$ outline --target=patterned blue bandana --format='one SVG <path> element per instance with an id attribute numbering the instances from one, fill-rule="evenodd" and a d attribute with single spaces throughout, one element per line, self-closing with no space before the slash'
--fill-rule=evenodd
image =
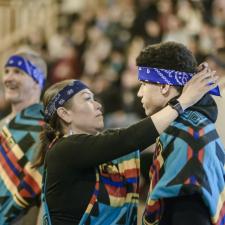
<path id="1" fill-rule="evenodd" d="M 173 86 L 183 86 L 191 79 L 194 74 L 190 73 L 177 71 L 173 70 L 163 69 L 154 68 L 146 67 L 138 67 L 138 79 L 141 81 L 154 83 L 161 84 L 167 84 Z M 218 85 L 217 87 L 209 91 L 208 93 L 211 94 L 218 96 L 220 96 L 220 91 Z"/>
<path id="2" fill-rule="evenodd" d="M 46 107 L 44 111 L 44 115 L 45 121 L 49 121 L 59 107 L 60 107 L 72 97 L 79 92 L 84 89 L 86 89 L 88 88 L 85 84 L 78 80 L 76 80 L 70 84 L 66 86 L 56 94 Z"/>
<path id="3" fill-rule="evenodd" d="M 42 71 L 33 64 L 28 60 L 18 55 L 12 55 L 8 60 L 5 66 L 6 67 L 15 67 L 21 70 L 31 77 L 32 77 L 34 81 L 35 81 L 40 85 L 41 89 L 43 89 L 45 82 L 45 77 Z"/>

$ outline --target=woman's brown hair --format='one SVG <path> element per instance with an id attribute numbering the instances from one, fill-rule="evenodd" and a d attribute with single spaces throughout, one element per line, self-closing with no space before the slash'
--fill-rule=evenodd
<path id="1" fill-rule="evenodd" d="M 33 164 L 34 169 L 35 168 L 39 167 L 43 165 L 46 153 L 50 146 L 55 143 L 55 141 L 62 137 L 64 135 L 62 130 L 62 126 L 60 122 L 59 118 L 56 112 L 55 112 L 51 119 L 47 122 L 45 124 L 41 133 L 40 134 L 40 147 L 39 147 L 37 156 Z M 43 102 L 44 108 L 45 109 L 48 104 L 56 95 L 56 94 L 66 86 L 75 81 L 73 80 L 64 80 L 53 85 L 45 91 L 43 98 Z M 63 106 L 66 108 L 70 108 L 70 100 L 68 100 Z"/>

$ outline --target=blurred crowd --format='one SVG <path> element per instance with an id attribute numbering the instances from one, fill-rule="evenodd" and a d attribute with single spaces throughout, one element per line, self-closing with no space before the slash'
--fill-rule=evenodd
<path id="1" fill-rule="evenodd" d="M 50 39 L 46 40 L 41 28 L 35 30 L 23 41 L 22 45 L 28 45 L 34 50 L 40 53 L 48 63 L 48 75 L 47 86 L 59 81 L 66 79 L 77 78 L 84 80 L 92 89 L 103 104 L 106 123 L 106 127 L 112 127 L 125 126 L 136 120 L 144 115 L 142 108 L 136 96 L 136 93 L 139 86 L 135 61 L 136 56 L 145 45 L 157 43 L 171 40 L 183 43 L 190 49 L 196 57 L 199 63 L 205 60 L 209 61 L 213 69 L 216 68 L 218 74 L 224 77 L 225 67 L 225 0 L 122 0 L 105 0 L 93 8 L 93 4 L 87 4 L 86 1 L 61 1 L 57 0 L 62 9 L 59 14 L 59 22 L 57 31 Z M 79 3 L 79 10 L 73 11 L 71 5 Z M 5 107 L 3 100 L 0 107 Z M 4 114 L 4 110 L 1 110 L 1 114 Z M 225 82 L 221 82 L 223 86 Z"/>

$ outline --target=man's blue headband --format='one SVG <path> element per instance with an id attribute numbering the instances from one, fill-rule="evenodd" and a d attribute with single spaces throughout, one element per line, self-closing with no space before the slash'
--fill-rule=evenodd
<path id="1" fill-rule="evenodd" d="M 78 80 L 76 80 L 70 84 L 66 86 L 56 94 L 46 107 L 44 111 L 44 117 L 46 122 L 48 122 L 54 114 L 59 107 L 60 107 L 72 97 L 79 92 L 84 89 L 86 89 L 88 88 L 85 84 Z"/>
<path id="2" fill-rule="evenodd" d="M 146 67 L 138 67 L 138 79 L 141 81 L 154 83 L 161 84 L 166 84 L 174 86 L 183 86 L 191 79 L 194 74 L 192 73 L 182 72 L 173 70 L 163 69 L 154 68 Z M 209 94 L 214 94 L 212 95 L 220 96 L 220 91 L 218 85 L 217 87 L 209 91 Z"/>
<path id="3" fill-rule="evenodd" d="M 43 89 L 45 82 L 45 77 L 43 72 L 28 60 L 18 55 L 14 55 L 10 57 L 5 65 L 5 67 L 15 67 L 21 70 L 31 77 L 35 81 L 40 85 L 41 89 Z"/>

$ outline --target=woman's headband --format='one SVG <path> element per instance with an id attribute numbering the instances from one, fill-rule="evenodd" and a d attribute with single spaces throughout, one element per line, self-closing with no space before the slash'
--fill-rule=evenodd
<path id="1" fill-rule="evenodd" d="M 183 86 L 192 78 L 194 74 L 192 73 L 182 72 L 173 70 L 163 69 L 154 68 L 146 67 L 138 67 L 138 79 L 141 81 L 154 83 L 161 84 L 167 84 L 173 86 Z M 211 94 L 218 96 L 220 96 L 220 91 L 218 85 L 217 87 L 209 91 L 208 93 Z"/>
<path id="2" fill-rule="evenodd" d="M 14 55 L 10 57 L 5 65 L 5 67 L 15 67 L 21 70 L 31 77 L 35 81 L 39 84 L 42 90 L 43 90 L 45 83 L 45 77 L 43 72 L 37 67 L 28 60 L 18 55 Z"/>
<path id="3" fill-rule="evenodd" d="M 86 89 L 88 88 L 85 84 L 78 80 L 76 80 L 70 84 L 66 86 L 57 93 L 48 104 L 45 109 L 44 112 L 44 118 L 46 122 L 48 122 L 54 114 L 59 107 L 60 107 L 72 97 L 79 92 L 84 89 Z"/>

